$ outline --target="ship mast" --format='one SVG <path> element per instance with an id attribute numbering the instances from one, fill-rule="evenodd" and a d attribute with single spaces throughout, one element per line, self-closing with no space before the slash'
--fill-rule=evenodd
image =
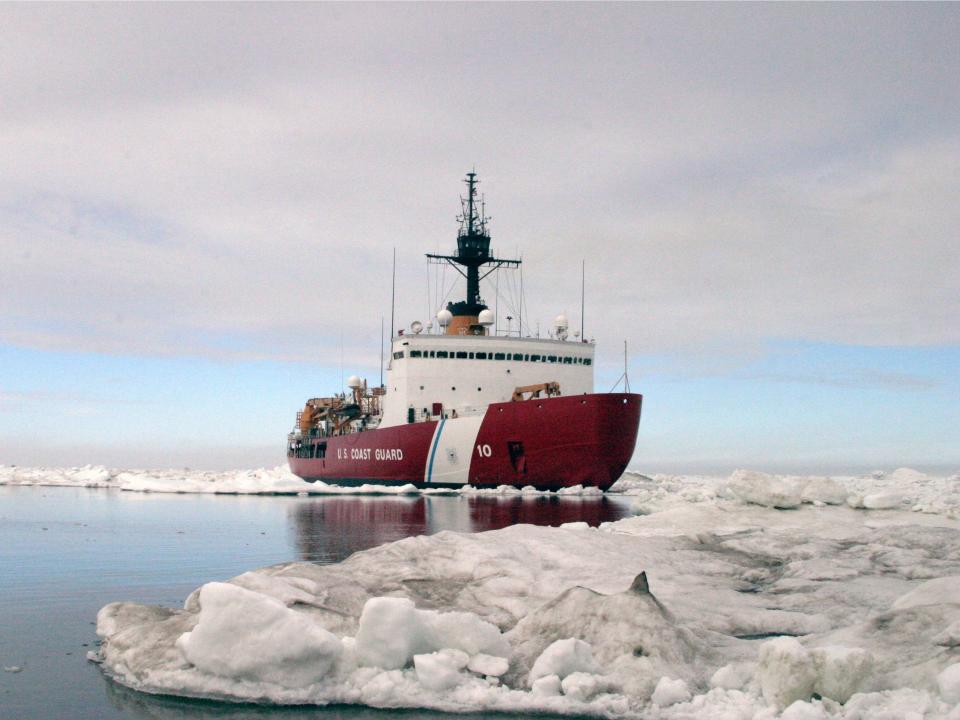
<path id="1" fill-rule="evenodd" d="M 466 174 L 467 196 L 461 198 L 462 214 L 457 218 L 460 224 L 457 240 L 457 253 L 451 256 L 427 254 L 428 262 L 437 263 L 448 263 L 467 279 L 466 300 L 448 304 L 447 308 L 455 319 L 447 332 L 456 332 L 477 326 L 479 314 L 487 308 L 480 296 L 480 281 L 500 267 L 518 267 L 522 261 L 496 258 L 490 254 L 490 236 L 487 230 L 488 218 L 485 213 L 485 204 L 483 198 L 477 199 L 477 187 L 479 182 L 474 171 Z M 486 271 L 481 274 L 481 267 Z"/>

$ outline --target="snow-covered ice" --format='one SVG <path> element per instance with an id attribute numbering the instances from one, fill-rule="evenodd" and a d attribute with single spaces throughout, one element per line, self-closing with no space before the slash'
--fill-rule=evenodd
<path id="1" fill-rule="evenodd" d="M 276 703 L 358 703 L 379 707 L 421 707 L 449 711 L 526 711 L 604 717 L 773 719 L 960 718 L 960 523 L 957 519 L 957 478 L 932 478 L 902 470 L 858 478 L 787 478 L 744 472 L 727 478 L 627 476 L 621 490 L 635 497 L 643 513 L 591 530 L 520 525 L 478 534 L 443 533 L 406 539 L 359 553 L 336 565 L 290 563 L 245 573 L 226 583 L 209 583 L 189 596 L 181 610 L 114 602 L 99 612 L 97 630 L 104 640 L 98 658 L 106 672 L 120 683 L 151 692 Z M 897 492 L 903 501 L 881 510 L 847 500 Z"/>
<path id="2" fill-rule="evenodd" d="M 60 486 L 114 489 L 132 492 L 156 493 L 251 495 L 377 495 L 454 494 L 484 496 L 549 495 L 587 497 L 603 496 L 597 487 L 574 486 L 555 491 L 541 491 L 534 488 L 505 485 L 489 488 L 418 488 L 412 484 L 393 486 L 366 484 L 358 486 L 342 486 L 320 482 L 307 482 L 294 475 L 286 465 L 268 469 L 223 471 L 110 469 L 103 466 L 87 466 L 76 468 L 41 468 L 10 466 L 0 466 L 0 486 Z"/>
<path id="3" fill-rule="evenodd" d="M 802 504 L 837 505 L 845 503 L 851 507 L 867 510 L 901 510 L 960 517 L 960 475 L 930 476 L 906 467 L 887 473 L 880 471 L 864 476 L 783 476 L 743 469 L 725 477 L 660 475 L 648 476 L 629 471 L 607 492 L 635 497 L 634 510 L 638 514 L 661 511 L 667 505 L 732 500 L 774 508 L 795 508 Z M 419 489 L 413 485 L 395 486 L 368 485 L 345 487 L 318 482 L 310 484 L 295 476 L 286 465 L 268 469 L 223 471 L 111 469 L 100 465 L 74 468 L 37 468 L 0 465 L 0 486 L 64 486 L 117 489 L 129 492 L 286 495 L 381 495 L 456 494 L 482 496 L 548 495 L 590 497 L 603 495 L 596 487 L 575 486 L 554 492 L 503 485 L 495 488 Z"/>

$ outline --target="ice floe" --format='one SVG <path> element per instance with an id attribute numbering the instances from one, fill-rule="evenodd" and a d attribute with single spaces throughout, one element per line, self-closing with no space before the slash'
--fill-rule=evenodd
<path id="1" fill-rule="evenodd" d="M 818 506 L 845 504 L 861 510 L 909 510 L 960 517 L 960 474 L 947 477 L 931 476 L 906 467 L 887 473 L 880 471 L 862 476 L 782 476 L 751 470 L 738 470 L 729 476 L 657 475 L 651 477 L 628 471 L 608 492 L 633 497 L 636 514 L 656 512 L 669 505 L 731 501 L 784 509 L 810 504 Z M 115 489 L 134 492 L 172 493 L 324 495 L 380 495 L 457 494 L 477 496 L 536 496 L 547 495 L 585 497 L 602 496 L 597 488 L 576 486 L 553 492 L 506 485 L 491 488 L 419 489 L 413 485 L 385 486 L 369 484 L 355 487 L 305 482 L 284 466 L 268 469 L 223 471 L 111 469 L 103 466 L 87 466 L 76 468 L 39 468 L 0 466 L 0 486 L 66 486 Z"/>
<path id="2" fill-rule="evenodd" d="M 292 473 L 287 466 L 265 469 L 223 471 L 110 469 L 103 466 L 87 466 L 76 468 L 35 468 L 12 466 L 0 466 L 0 486 L 58 486 L 114 489 L 132 492 L 157 493 L 251 495 L 379 495 L 456 494 L 481 496 L 550 495 L 585 497 L 603 496 L 598 488 L 578 485 L 555 491 L 539 491 L 532 487 L 519 487 L 508 485 L 486 488 L 465 487 L 461 489 L 439 488 L 418 488 L 412 484 L 388 486 L 373 484 L 342 486 L 320 482 L 307 482 Z"/>
<path id="3" fill-rule="evenodd" d="M 763 473 L 742 474 L 728 479 L 642 478 L 628 486 L 647 512 L 591 530 L 520 525 L 478 534 L 443 533 L 406 539 L 359 553 L 336 565 L 290 563 L 245 573 L 226 583 L 208 583 L 189 596 L 181 610 L 114 602 L 99 612 L 97 629 L 104 641 L 96 660 L 119 683 L 148 692 L 283 704 L 355 703 L 379 707 L 415 707 L 458 712 L 515 711 L 634 718 L 786 718 L 960 718 L 960 522 L 948 513 L 911 512 L 910 503 L 874 512 L 838 502 L 839 490 L 866 495 L 891 490 L 888 475 L 851 480 L 798 479 L 766 483 Z M 916 504 L 923 481 L 914 476 L 901 491 Z"/>

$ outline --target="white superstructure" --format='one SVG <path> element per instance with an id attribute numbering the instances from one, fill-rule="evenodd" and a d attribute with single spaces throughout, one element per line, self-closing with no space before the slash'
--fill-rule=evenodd
<path id="1" fill-rule="evenodd" d="M 558 382 L 561 395 L 575 395 L 593 392 L 594 343 L 588 342 L 478 335 L 414 335 L 395 336 L 392 343 L 390 363 L 386 375 L 381 428 L 445 417 L 463 417 L 482 414 L 490 403 L 511 401 L 515 388 L 548 382 Z"/>

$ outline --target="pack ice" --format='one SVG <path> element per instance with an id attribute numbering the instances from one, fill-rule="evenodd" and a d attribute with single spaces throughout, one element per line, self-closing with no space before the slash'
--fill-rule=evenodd
<path id="1" fill-rule="evenodd" d="M 480 534 L 444 533 L 407 539 L 356 554 L 336 565 L 283 564 L 201 586 L 179 610 L 116 602 L 100 610 L 96 628 L 104 640 L 96 659 L 116 682 L 147 692 L 283 704 L 354 703 L 377 707 L 418 707 L 449 711 L 525 711 L 605 717 L 670 718 L 960 718 L 960 522 L 950 513 L 918 512 L 904 500 L 884 509 L 870 509 L 862 498 L 894 492 L 890 477 L 879 474 L 849 487 L 827 478 L 785 478 L 744 471 L 725 479 L 628 477 L 625 491 L 637 495 L 639 515 L 594 529 L 578 523 L 559 528 L 520 525 Z"/>

